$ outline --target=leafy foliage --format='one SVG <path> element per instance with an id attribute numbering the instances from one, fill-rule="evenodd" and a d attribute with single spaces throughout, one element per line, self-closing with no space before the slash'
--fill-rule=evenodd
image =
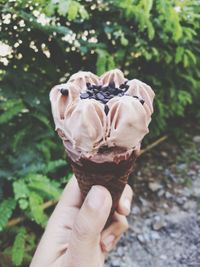
<path id="1" fill-rule="evenodd" d="M 6 199 L 8 200 L 4 200 L 0 205 L 0 231 L 2 231 L 2 230 L 11 216 L 12 215 L 12 211 L 13 211 L 16 205 L 15 201 L 12 199 Z"/>
<path id="2" fill-rule="evenodd" d="M 137 78 L 149 83 L 156 92 L 155 111 L 151 126 L 149 139 L 156 137 L 171 127 L 173 119 L 189 114 L 194 118 L 200 118 L 199 99 L 200 92 L 199 77 L 199 39 L 200 7 L 197 0 L 118 0 L 114 1 L 52 0 L 37 0 L 33 1 L 21 0 L 12 1 L 0 0 L 0 35 L 1 39 L 0 46 L 0 138 L 1 142 L 0 147 L 0 229 L 5 231 L 1 234 L 2 240 L 7 233 L 5 226 L 12 214 L 23 216 L 30 222 L 30 226 L 25 229 L 20 226 L 9 232 L 10 238 L 10 244 L 0 241 L 2 248 L 1 258 L 11 257 L 16 266 L 27 266 L 35 246 L 35 227 L 43 228 L 49 213 L 43 207 L 46 202 L 57 199 L 63 186 L 67 181 L 70 175 L 70 170 L 65 160 L 65 154 L 61 144 L 54 131 L 48 96 L 51 87 L 61 82 L 65 82 L 71 74 L 79 70 L 89 70 L 100 75 L 105 71 L 119 66 L 128 78 Z M 14 244 L 13 251 L 18 251 L 17 255 L 9 249 Z M 26 240 L 26 231 L 32 238 Z"/>
<path id="3" fill-rule="evenodd" d="M 23 260 L 25 252 L 25 245 L 26 229 L 23 227 L 19 229 L 19 231 L 16 236 L 12 249 L 12 261 L 15 266 L 20 266 Z"/>

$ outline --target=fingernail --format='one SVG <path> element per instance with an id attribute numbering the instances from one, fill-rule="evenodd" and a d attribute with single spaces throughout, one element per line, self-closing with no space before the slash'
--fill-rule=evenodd
<path id="1" fill-rule="evenodd" d="M 103 204 L 105 200 L 105 195 L 102 189 L 100 188 L 102 187 L 96 186 L 92 186 L 91 190 L 90 190 L 88 195 L 87 198 L 87 204 L 93 209 L 99 209 Z"/>
<path id="2" fill-rule="evenodd" d="M 113 245 L 113 243 L 115 239 L 115 235 L 111 234 L 112 235 L 108 235 L 103 241 L 103 243 L 107 250 L 111 249 Z"/>
<path id="3" fill-rule="evenodd" d="M 124 206 L 129 212 L 130 210 L 130 206 L 131 204 L 129 199 L 127 198 L 125 198 L 124 202 Z"/>

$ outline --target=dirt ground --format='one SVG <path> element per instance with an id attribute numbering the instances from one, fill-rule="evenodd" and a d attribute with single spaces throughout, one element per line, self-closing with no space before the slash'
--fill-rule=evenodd
<path id="1" fill-rule="evenodd" d="M 108 257 L 106 267 L 191 267 L 200 267 L 200 135 L 193 135 L 186 134 L 184 140 L 184 146 L 177 141 L 170 138 L 151 151 L 146 153 L 138 160 L 134 174 L 130 179 L 130 183 L 133 187 L 134 197 L 131 214 L 129 217 L 129 230 L 123 237 L 117 247 Z"/>

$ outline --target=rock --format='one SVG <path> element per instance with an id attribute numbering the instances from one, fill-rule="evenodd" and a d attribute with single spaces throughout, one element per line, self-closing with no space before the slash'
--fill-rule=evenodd
<path id="1" fill-rule="evenodd" d="M 153 220 L 155 220 L 152 225 L 153 230 L 158 231 L 164 227 L 166 226 L 166 221 L 165 223 L 164 218 L 157 216 L 159 217 L 155 217 L 155 219 Z"/>
<path id="2" fill-rule="evenodd" d="M 179 193 L 184 196 L 188 198 L 190 197 L 192 193 L 192 189 L 190 188 L 184 187 L 186 188 L 184 188 L 181 190 L 179 190 Z"/>
<path id="3" fill-rule="evenodd" d="M 157 166 L 157 170 L 163 170 L 163 166 Z"/>
<path id="4" fill-rule="evenodd" d="M 168 157 L 168 155 L 165 151 L 161 151 L 161 155 L 164 157 Z"/>
<path id="5" fill-rule="evenodd" d="M 131 229 L 134 233 L 139 234 L 141 234 L 142 230 L 142 229 L 141 225 L 137 224 L 139 225 L 135 224 L 132 226 L 131 225 Z"/>
<path id="6" fill-rule="evenodd" d="M 165 210 L 168 210 L 169 209 L 169 205 L 167 203 L 163 203 L 162 206 Z"/>
<path id="7" fill-rule="evenodd" d="M 176 198 L 176 203 L 180 204 L 178 205 L 183 205 L 187 200 L 188 199 L 184 196 Z"/>
<path id="8" fill-rule="evenodd" d="M 162 185 L 156 182 L 150 182 L 148 185 L 149 189 L 154 192 L 155 192 L 162 188 Z"/>
<path id="9" fill-rule="evenodd" d="M 200 196 L 200 187 L 198 186 L 197 188 L 197 186 L 193 188 L 193 190 L 192 195 L 199 198 Z"/>
<path id="10" fill-rule="evenodd" d="M 124 255 L 124 251 L 122 247 L 118 247 L 117 252 L 117 253 L 120 257 Z"/>
<path id="11" fill-rule="evenodd" d="M 161 256 L 160 254 L 160 259 L 165 260 L 167 259 L 167 256 L 162 254 Z"/>
<path id="12" fill-rule="evenodd" d="M 185 163 L 181 163 L 177 165 L 177 169 L 181 170 L 185 170 L 187 168 L 187 164 Z"/>
<path id="13" fill-rule="evenodd" d="M 177 181 L 177 177 L 170 171 L 172 170 L 169 170 L 168 168 L 164 170 L 166 171 L 164 172 L 165 176 L 171 180 L 172 182 L 176 182 Z"/>
<path id="14" fill-rule="evenodd" d="M 119 260 L 115 260 L 112 262 L 110 267 L 120 267 L 120 258 Z"/>
<path id="15" fill-rule="evenodd" d="M 162 189 L 160 190 L 159 190 L 157 194 L 158 194 L 159 197 L 162 197 L 164 195 L 165 191 Z"/>
<path id="16" fill-rule="evenodd" d="M 166 191 L 168 192 L 165 192 L 165 197 L 168 199 L 172 198 L 173 196 L 170 192 Z"/>
<path id="17" fill-rule="evenodd" d="M 150 233 L 149 232 L 145 232 L 145 233 L 137 235 L 137 239 L 140 241 L 138 242 L 145 243 L 150 241 Z"/>
<path id="18" fill-rule="evenodd" d="M 140 208 L 139 207 L 135 205 L 135 206 L 132 207 L 132 213 L 133 215 L 137 215 L 140 214 Z"/>
<path id="19" fill-rule="evenodd" d="M 196 176 L 196 172 L 194 170 L 190 170 L 187 172 L 188 176 Z"/>
<path id="20" fill-rule="evenodd" d="M 140 196 L 139 199 L 141 202 L 143 206 L 148 207 L 149 206 L 149 202 Z"/>
<path id="21" fill-rule="evenodd" d="M 185 220 L 188 216 L 188 213 L 184 211 L 179 210 L 179 211 L 175 213 L 171 213 L 167 215 L 166 216 L 167 221 L 174 224 L 179 224 Z"/>
<path id="22" fill-rule="evenodd" d="M 149 232 L 145 232 L 143 235 L 145 242 L 149 242 L 150 240 L 150 233 Z"/>
<path id="23" fill-rule="evenodd" d="M 194 142 L 196 143 L 200 143 L 200 136 L 194 136 L 193 139 Z"/>
<path id="24" fill-rule="evenodd" d="M 195 201 L 191 200 L 188 201 L 187 200 L 183 206 L 184 211 L 185 210 L 190 210 L 188 211 L 195 210 L 196 210 L 197 206 L 197 203 Z"/>
<path id="25" fill-rule="evenodd" d="M 140 235 L 137 235 L 137 238 L 139 242 L 144 243 L 145 241 L 144 236 L 142 234 L 138 234 Z"/>
<path id="26" fill-rule="evenodd" d="M 150 236 L 152 241 L 153 240 L 159 240 L 160 238 L 160 234 L 159 233 L 155 231 L 151 231 Z"/>

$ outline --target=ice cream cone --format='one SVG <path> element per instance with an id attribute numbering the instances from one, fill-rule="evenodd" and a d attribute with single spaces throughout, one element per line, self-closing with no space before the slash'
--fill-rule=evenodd
<path id="1" fill-rule="evenodd" d="M 118 154 L 118 158 L 117 162 L 112 161 L 107 161 L 95 162 L 87 159 L 83 159 L 77 162 L 75 162 L 69 158 L 73 171 L 77 179 L 81 192 L 83 200 L 84 200 L 93 185 L 101 185 L 107 188 L 111 194 L 112 198 L 112 206 L 108 220 L 108 225 L 114 212 L 115 211 L 124 188 L 128 181 L 129 174 L 132 172 L 136 158 L 136 153 L 132 152 L 126 159 L 123 153 L 122 155 Z M 103 158 L 102 155 L 99 157 Z"/>

